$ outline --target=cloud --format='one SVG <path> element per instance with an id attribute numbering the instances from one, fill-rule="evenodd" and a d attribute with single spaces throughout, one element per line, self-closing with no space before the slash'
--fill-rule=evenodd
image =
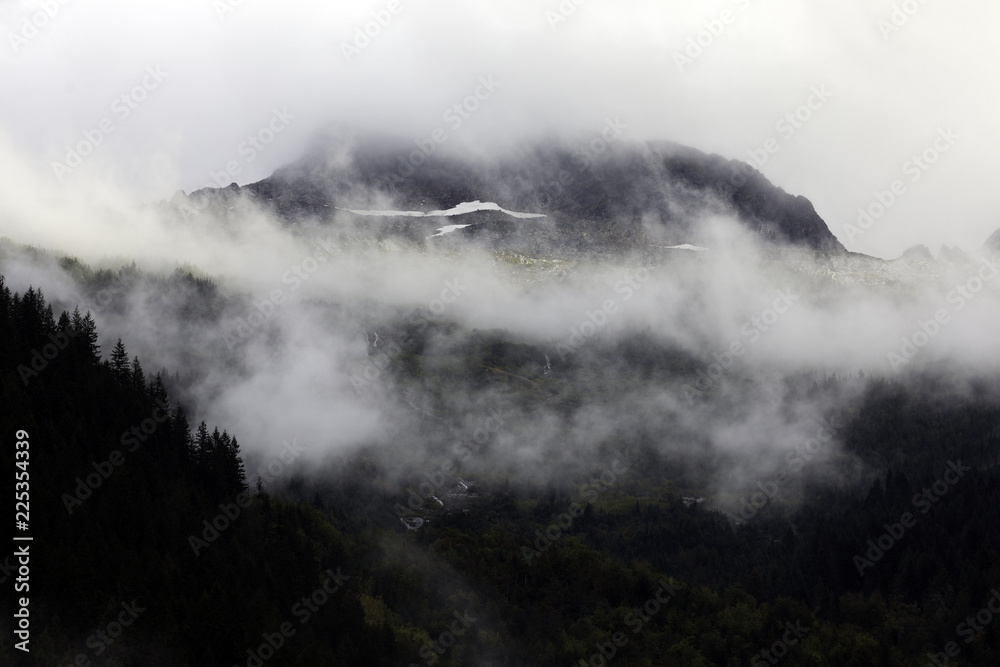
<path id="1" fill-rule="evenodd" d="M 872 233 L 847 244 L 852 249 L 890 257 L 917 243 L 975 248 L 998 226 L 988 194 L 997 137 L 986 81 L 997 50 L 988 34 L 1000 9 L 985 0 L 923 6 L 885 38 L 878 22 L 892 21 L 893 5 L 850 2 L 808 8 L 788 1 L 652 2 L 467 2 L 399 3 L 394 15 L 382 1 L 324 4 L 303 1 L 182 2 L 135 5 L 118 0 L 95 6 L 67 2 L 42 22 L 38 2 L 5 2 L 0 13 L 6 43 L 0 51 L 0 85 L 13 92 L 0 112 L 0 129 L 43 173 L 106 117 L 116 128 L 80 170 L 110 175 L 137 188 L 141 199 L 154 200 L 203 186 L 231 160 L 239 163 L 238 183 L 256 181 L 300 154 L 316 131 L 332 122 L 419 139 L 443 123 L 443 113 L 473 93 L 480 77 L 493 75 L 503 86 L 449 140 L 479 145 L 566 127 L 591 130 L 616 114 L 629 122 L 636 138 L 665 138 L 740 159 L 775 133 L 776 122 L 800 105 L 812 86 L 827 85 L 834 92 L 832 101 L 761 169 L 786 190 L 809 197 L 843 241 L 844 227 L 941 125 L 953 125 L 964 139 Z M 265 127 L 276 108 L 296 115 L 288 129 L 248 161 L 238 148 Z M 159 67 L 170 75 L 122 120 L 111 106 L 139 85 L 149 67 Z M 679 73 L 674 57 L 699 37 L 706 45 L 692 66 Z M 703 35 L 726 10 L 734 17 L 718 35 Z M 370 41 L 348 62 L 343 44 L 364 43 L 358 31 Z M 567 14 L 553 24 L 549 12 Z"/>
<path id="2" fill-rule="evenodd" d="M 111 299 L 81 288 L 70 271 L 16 249 L 6 251 L 0 267 L 14 290 L 41 284 L 57 308 L 93 309 L 107 350 L 119 335 L 152 373 L 163 367 L 182 376 L 174 397 L 185 400 L 195 420 L 205 419 L 237 434 L 251 461 L 265 460 L 292 439 L 306 451 L 300 470 L 318 471 L 360 451 L 378 458 L 390 483 L 404 484 L 444 460 L 461 461 L 461 476 L 565 487 L 585 481 L 617 448 L 632 447 L 675 465 L 678 482 L 728 498 L 765 477 L 814 434 L 818 418 L 853 409 L 860 383 L 842 393 L 803 394 L 813 381 L 865 374 L 901 378 L 946 364 L 958 379 L 996 368 L 999 283 L 979 258 L 934 265 L 938 273 L 862 259 L 818 260 L 809 252 L 762 253 L 744 226 L 716 214 L 705 219 L 707 252 L 667 251 L 668 255 L 593 258 L 537 267 L 510 263 L 471 245 L 460 251 L 371 238 L 367 220 L 341 215 L 325 226 L 307 220 L 293 231 L 236 198 L 237 225 L 226 208 L 187 219 L 164 208 L 124 206 L 109 186 L 99 208 L 72 187 L 49 206 L 21 210 L 42 242 L 65 214 L 106 244 L 81 245 L 81 259 L 112 267 L 135 258 L 145 273 L 127 277 Z M 858 473 L 834 440 L 809 474 L 834 479 Z M 211 292 L 169 274 L 180 266 L 214 278 L 219 290 Z M 481 444 L 476 438 L 493 410 L 503 419 Z M 929 337 L 925 326 L 944 308 L 949 318 Z M 433 322 L 422 336 L 410 332 L 421 317 Z M 900 353 L 912 359 L 894 369 L 888 354 Z M 473 443 L 482 445 L 465 461 L 459 454 Z M 914 355 L 903 349 L 902 338 L 914 341 Z"/>

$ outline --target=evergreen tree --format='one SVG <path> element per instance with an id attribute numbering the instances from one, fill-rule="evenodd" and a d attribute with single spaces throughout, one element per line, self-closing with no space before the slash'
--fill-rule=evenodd
<path id="1" fill-rule="evenodd" d="M 194 439 L 191 432 L 190 425 L 187 418 L 186 413 L 182 406 L 178 406 L 172 415 L 171 422 L 172 431 L 176 437 L 176 448 L 181 454 L 181 458 L 185 463 L 193 468 L 197 455 Z"/>
<path id="2" fill-rule="evenodd" d="M 236 490 L 242 491 L 247 489 L 245 466 L 241 456 L 241 451 L 235 434 L 231 441 L 228 454 L 230 474 L 230 482 Z"/>
<path id="3" fill-rule="evenodd" d="M 89 311 L 86 314 L 86 316 L 81 316 L 78 306 L 74 311 L 71 320 L 75 335 L 76 344 L 82 351 L 82 356 L 87 362 L 96 365 L 100 364 L 101 358 L 101 350 L 98 342 L 99 338 L 97 332 L 95 323 Z"/>
<path id="4" fill-rule="evenodd" d="M 194 440 L 195 455 L 194 460 L 197 466 L 202 469 L 207 471 L 211 469 L 213 454 L 211 437 L 209 435 L 206 424 L 203 420 L 199 425 Z"/>
<path id="5" fill-rule="evenodd" d="M 131 373 L 130 365 L 127 351 L 121 339 L 118 338 L 111 355 L 111 370 L 115 378 L 122 384 L 129 384 Z"/>
<path id="6" fill-rule="evenodd" d="M 148 387 L 147 394 L 149 398 L 154 404 L 162 409 L 167 409 L 169 402 L 168 396 L 164 385 L 162 381 L 162 371 L 156 374 Z"/>
<path id="7" fill-rule="evenodd" d="M 55 326 L 51 307 L 46 304 L 44 295 L 41 289 L 36 290 L 31 286 L 20 299 L 16 317 L 16 323 L 28 341 L 35 341 L 54 331 Z"/>
<path id="8" fill-rule="evenodd" d="M 146 392 L 146 382 L 144 373 L 138 356 L 134 356 L 131 366 L 130 377 L 131 385 L 136 392 Z"/>

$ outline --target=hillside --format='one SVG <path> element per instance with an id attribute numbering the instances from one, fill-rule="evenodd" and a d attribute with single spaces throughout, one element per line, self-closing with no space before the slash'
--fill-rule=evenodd
<path id="1" fill-rule="evenodd" d="M 422 211 L 444 210 L 469 201 L 495 202 L 508 210 L 545 215 L 544 221 L 517 223 L 496 213 L 470 213 L 449 222 L 474 225 L 462 235 L 471 239 L 488 230 L 486 242 L 494 247 L 552 255 L 587 252 L 644 250 L 650 246 L 706 245 L 705 220 L 715 215 L 732 215 L 760 241 L 835 254 L 846 252 L 807 199 L 786 193 L 747 164 L 669 142 L 634 142 L 598 139 L 577 144 L 548 140 L 476 159 L 438 147 L 428 156 L 405 142 L 382 137 L 338 138 L 319 141 L 303 159 L 277 170 L 267 179 L 241 187 L 233 184 L 221 189 L 206 189 L 172 199 L 173 205 L 209 206 L 223 213 L 242 195 L 291 224 L 308 219 L 333 221 L 339 209 L 387 209 Z M 417 242 L 432 234 L 441 221 L 393 228 L 365 220 L 374 234 L 389 234 Z"/>

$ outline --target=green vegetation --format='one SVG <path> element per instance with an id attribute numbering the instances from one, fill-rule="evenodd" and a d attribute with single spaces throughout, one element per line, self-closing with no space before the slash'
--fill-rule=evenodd
<path id="1" fill-rule="evenodd" d="M 0 278 L 0 432 L 4 434 L 4 471 L 14 470 L 13 432 L 30 432 L 34 541 L 32 555 L 32 660 L 37 664 L 70 664 L 82 653 L 95 665 L 240 665 L 286 622 L 295 630 L 264 665 L 581 665 L 746 665 L 787 636 L 788 622 L 808 630 L 788 646 L 781 665 L 873 666 L 916 665 L 954 640 L 962 653 L 949 664 L 984 665 L 1000 661 L 1000 623 L 987 624 L 966 643 L 957 626 L 984 606 L 1000 582 L 1000 475 L 996 466 L 1000 429 L 996 379 L 983 380 L 959 401 L 945 381 L 917 375 L 903 383 L 877 378 L 788 378 L 789 390 L 833 398 L 849 387 L 863 392 L 849 412 L 838 415 L 845 452 L 877 475 L 862 486 L 803 471 L 801 497 L 770 505 L 739 526 L 707 504 L 686 506 L 680 496 L 704 491 L 705 477 L 681 472 L 676 461 L 645 442 L 606 443 L 607 464 L 618 447 L 629 451 L 628 469 L 600 491 L 522 482 L 499 473 L 476 480 L 475 493 L 443 510 L 411 512 L 430 520 L 417 531 L 407 530 L 393 510 L 407 490 L 388 481 L 378 449 L 364 450 L 324 477 L 293 479 L 286 488 L 251 489 L 248 505 L 196 554 L 189 541 L 247 491 L 237 436 L 202 424 L 192 430 L 165 371 L 150 377 L 121 342 L 104 356 L 90 315 L 52 312 L 40 289 L 13 295 Z M 694 361 L 640 337 L 620 344 L 615 372 L 602 377 L 596 365 L 611 347 L 600 340 L 562 366 L 562 376 L 544 378 L 538 350 L 502 331 L 462 332 L 441 323 L 422 335 L 448 330 L 456 342 L 447 347 L 427 344 L 420 336 L 392 361 L 391 374 L 403 386 L 421 382 L 429 394 L 487 388 L 526 407 L 543 400 L 558 413 L 571 413 L 585 391 L 564 379 L 569 372 L 595 378 L 586 395 L 615 395 L 633 372 L 657 380 L 694 373 Z M 855 560 L 908 510 L 917 521 L 860 575 Z M 89 640 L 132 601 L 145 611 L 120 637 L 106 646 Z M 923 512 L 913 498 L 942 478 L 951 460 L 970 468 Z M 21 366 L 70 327 L 76 334 L 25 383 Z M 12 644 L 11 613 L 0 619 L 0 664 L 22 664 Z M 76 488 L 117 450 L 125 460 L 88 493 Z M 330 572 L 346 575 L 344 583 L 313 611 L 301 601 L 330 582 Z M 149 434 L 140 425 L 166 413 Z M 206 280 L 198 293 L 218 298 Z M 134 426 L 146 437 L 130 445 Z"/>

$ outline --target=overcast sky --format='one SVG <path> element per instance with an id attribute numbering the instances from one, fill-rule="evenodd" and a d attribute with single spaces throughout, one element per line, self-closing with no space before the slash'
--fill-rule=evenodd
<path id="1" fill-rule="evenodd" d="M 1000 224 L 995 208 L 998 139 L 995 84 L 1000 62 L 1000 4 L 992 0 L 843 0 L 831 4 L 796 0 L 577 0 L 399 0 L 317 2 L 302 0 L 188 0 L 129 2 L 122 0 L 0 0 L 0 175 L 7 179 L 24 170 L 65 187 L 84 176 L 127 186 L 139 199 L 156 200 L 202 187 L 233 162 L 239 184 L 256 181 L 298 156 L 318 129 L 331 124 L 419 139 L 442 127 L 454 143 L 480 143 L 570 128 L 597 133 L 608 118 L 619 118 L 629 139 L 669 139 L 732 158 L 747 159 L 773 138 L 762 173 L 786 191 L 807 196 L 848 249 L 890 258 L 916 243 L 977 248 Z M 478 91 L 483 99 L 458 127 L 443 114 Z M 848 231 L 863 206 L 879 213 L 878 191 L 888 209 L 865 230 Z M 68 167 L 67 147 L 88 142 L 87 135 L 101 142 L 76 168 Z M 492 93 L 479 82 L 493 78 Z M 926 152 L 927 162 L 911 162 Z"/>

